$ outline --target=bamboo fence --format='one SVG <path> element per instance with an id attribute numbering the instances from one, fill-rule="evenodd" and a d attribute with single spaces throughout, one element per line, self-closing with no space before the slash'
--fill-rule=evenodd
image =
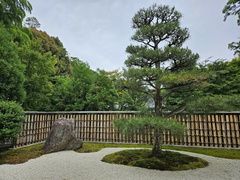
<path id="1" fill-rule="evenodd" d="M 151 144 L 153 143 L 153 134 L 151 129 L 147 129 L 145 134 L 141 134 L 141 132 L 135 132 L 135 134 L 130 137 L 119 133 L 113 126 L 113 119 L 136 117 L 136 112 L 132 111 L 115 111 L 111 112 L 105 111 L 85 111 L 53 112 L 32 112 L 28 111 L 26 114 L 26 120 L 23 124 L 23 130 L 18 139 L 15 140 L 14 144 L 14 148 L 21 147 L 45 141 L 55 120 L 61 117 L 72 118 L 75 120 L 75 133 L 77 138 L 81 138 L 83 141 L 94 142 L 128 143 Z M 170 132 L 166 131 L 164 133 L 164 139 L 163 143 L 167 145 L 181 145 L 188 146 L 209 147 L 240 148 L 240 111 L 234 112 L 216 112 L 207 114 L 203 113 L 187 114 L 189 113 L 177 114 L 173 118 L 177 119 L 182 123 L 186 125 L 187 129 L 183 138 L 181 139 L 173 137 Z"/>

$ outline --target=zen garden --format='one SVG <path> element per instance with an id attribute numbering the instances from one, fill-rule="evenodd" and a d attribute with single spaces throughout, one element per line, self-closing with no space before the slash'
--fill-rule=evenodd
<path id="1" fill-rule="evenodd" d="M 143 8 L 136 12 L 131 21 L 134 33 L 130 39 L 135 43 L 125 47 L 128 57 L 125 61 L 125 68 L 121 71 L 92 70 L 88 64 L 75 57 L 70 57 L 59 38 L 51 36 L 45 32 L 38 30 L 40 24 L 36 17 L 26 17 L 26 12 L 31 13 L 33 6 L 26 0 L 1 0 L 0 5 L 0 180 L 6 172 L 5 165 L 13 164 L 7 168 L 34 161 L 58 153 L 74 152 L 77 159 L 82 153 L 89 157 L 95 157 L 96 153 L 104 152 L 111 149 L 115 150 L 103 155 L 96 163 L 108 165 L 118 164 L 117 167 L 137 167 L 143 170 L 165 172 L 195 170 L 211 168 L 212 162 L 205 157 L 228 159 L 239 164 L 240 154 L 240 51 L 239 42 L 230 42 L 229 47 L 237 57 L 229 61 L 219 60 L 201 63 L 198 54 L 183 46 L 185 42 L 190 36 L 189 28 L 181 27 L 182 14 L 173 7 L 166 5 L 153 4 L 152 6 Z M 240 0 L 229 0 L 222 11 L 224 22 L 230 16 L 238 16 L 237 24 L 240 25 Z M 240 175 L 240 171 L 231 170 L 236 174 Z M 165 179 L 174 179 L 166 175 Z M 79 162 L 84 161 L 80 157 Z"/>

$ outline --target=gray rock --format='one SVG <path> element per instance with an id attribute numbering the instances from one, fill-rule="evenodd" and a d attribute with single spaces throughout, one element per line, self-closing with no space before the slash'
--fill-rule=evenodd
<path id="1" fill-rule="evenodd" d="M 53 125 L 51 130 L 46 141 L 45 145 L 43 146 L 43 150 L 47 153 L 55 152 L 59 151 L 68 150 L 75 150 L 81 148 L 83 143 L 82 140 L 76 138 L 74 132 L 74 119 L 67 119 L 63 117 L 55 121 L 54 125 Z"/>

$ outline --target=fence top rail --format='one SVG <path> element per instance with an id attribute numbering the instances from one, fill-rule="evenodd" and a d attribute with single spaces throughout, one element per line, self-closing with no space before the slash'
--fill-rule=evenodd
<path id="1" fill-rule="evenodd" d="M 203 112 L 200 111 L 196 112 L 183 112 L 177 113 L 181 115 L 182 114 L 203 114 L 210 115 L 225 114 L 239 114 L 240 116 L 240 111 L 215 111 L 211 112 L 213 111 L 207 112 Z"/>
<path id="2" fill-rule="evenodd" d="M 26 114 L 135 114 L 139 112 L 136 111 L 25 111 Z"/>
<path id="3" fill-rule="evenodd" d="M 26 114 L 137 114 L 140 112 L 138 111 L 25 111 Z M 179 115 L 188 114 L 204 114 L 209 115 L 226 114 L 239 114 L 240 116 L 240 111 L 217 111 L 213 112 L 191 112 L 193 113 L 187 112 L 183 112 L 179 113 Z"/>
<path id="4" fill-rule="evenodd" d="M 137 114 L 140 112 L 138 111 L 25 111 L 26 114 Z M 181 115 L 186 114 L 205 114 L 209 115 L 226 114 L 236 114 L 240 115 L 240 111 L 218 111 L 214 112 L 191 112 L 193 113 L 187 112 L 185 112 L 177 113 Z"/>

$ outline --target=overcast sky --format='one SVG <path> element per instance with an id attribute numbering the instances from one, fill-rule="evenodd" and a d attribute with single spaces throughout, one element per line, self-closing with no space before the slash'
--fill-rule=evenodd
<path id="1" fill-rule="evenodd" d="M 236 17 L 229 17 L 225 23 L 223 19 L 222 9 L 228 0 L 138 0 L 29 0 L 33 7 L 32 13 L 28 17 L 36 17 L 42 26 L 38 30 L 45 31 L 51 36 L 58 36 L 71 57 L 77 57 L 81 60 L 88 63 L 93 70 L 102 69 L 109 71 L 118 69 L 121 70 L 124 66 L 124 62 L 127 58 L 125 51 L 126 47 L 132 43 L 131 38 L 135 31 L 131 28 L 131 19 L 138 10 L 144 7 L 147 8 L 155 3 L 165 5 L 175 6 L 176 10 L 180 11 L 183 15 L 181 22 L 181 27 L 185 27 L 189 28 L 190 38 L 185 42 L 184 46 L 201 55 L 199 61 L 203 61 L 211 57 L 212 61 L 219 59 L 225 59 L 230 60 L 234 57 L 233 52 L 228 49 L 228 43 L 239 40 L 240 35 L 239 26 L 237 26 Z"/>

